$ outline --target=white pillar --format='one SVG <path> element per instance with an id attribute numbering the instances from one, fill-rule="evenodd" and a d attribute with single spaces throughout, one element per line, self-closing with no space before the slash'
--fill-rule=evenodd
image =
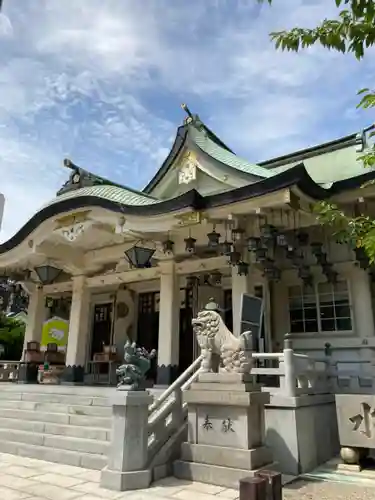
<path id="1" fill-rule="evenodd" d="M 28 342 L 33 341 L 41 342 L 42 330 L 43 324 L 46 318 L 45 297 L 43 291 L 43 286 L 37 285 L 31 294 L 28 307 L 27 320 L 25 332 L 23 352 L 22 355 L 22 359 L 24 359 L 24 353 Z"/>
<path id="2" fill-rule="evenodd" d="M 237 270 L 237 266 L 232 267 L 232 303 L 233 325 L 233 333 L 235 336 L 239 336 L 241 332 L 241 298 L 243 293 L 249 293 L 249 276 L 239 276 Z"/>
<path id="3" fill-rule="evenodd" d="M 64 382 L 83 382 L 84 370 L 86 359 L 87 344 L 89 336 L 90 315 L 90 294 L 86 284 L 86 280 L 85 276 L 78 276 L 73 278 L 73 290 L 70 316 L 68 342 L 67 347 L 64 377 Z"/>
<path id="4" fill-rule="evenodd" d="M 179 361 L 179 328 L 180 306 L 180 293 L 177 274 L 176 274 L 174 262 L 167 262 L 159 264 L 161 268 L 160 287 L 159 323 L 157 384 L 162 385 L 170 385 L 177 376 L 177 372 Z"/>

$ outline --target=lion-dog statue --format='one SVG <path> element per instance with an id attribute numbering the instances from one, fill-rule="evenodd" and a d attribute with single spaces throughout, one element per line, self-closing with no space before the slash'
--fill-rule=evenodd
<path id="1" fill-rule="evenodd" d="M 251 332 L 244 332 L 238 337 L 234 336 L 225 325 L 221 316 L 217 310 L 210 308 L 206 308 L 199 312 L 196 318 L 192 319 L 193 329 L 203 356 L 200 372 L 250 373 L 253 364 L 252 353 L 252 337 Z"/>

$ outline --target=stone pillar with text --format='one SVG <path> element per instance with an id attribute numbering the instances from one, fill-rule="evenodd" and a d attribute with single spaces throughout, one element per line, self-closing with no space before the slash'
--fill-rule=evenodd
<path id="1" fill-rule="evenodd" d="M 188 441 L 181 445 L 181 459 L 174 462 L 174 473 L 176 477 L 237 489 L 240 479 L 256 475 L 258 471 L 275 467 L 270 449 L 265 446 L 264 417 L 264 406 L 269 403 L 270 393 L 262 392 L 255 382 L 255 377 L 248 373 L 199 373 L 199 379 L 183 395 L 188 407 Z"/>
<path id="2" fill-rule="evenodd" d="M 72 301 L 70 315 L 68 340 L 65 364 L 65 369 L 62 376 L 63 383 L 82 383 L 84 380 L 84 373 L 86 360 L 87 344 L 89 338 L 90 312 L 90 293 L 86 283 L 86 276 L 77 276 L 73 278 L 73 288 Z"/>
<path id="3" fill-rule="evenodd" d="M 180 294 L 179 285 L 174 262 L 169 261 L 160 264 L 161 271 L 160 282 L 159 328 L 159 333 L 157 359 L 157 385 L 169 385 L 178 377 L 179 351 L 179 328 L 180 306 Z"/>

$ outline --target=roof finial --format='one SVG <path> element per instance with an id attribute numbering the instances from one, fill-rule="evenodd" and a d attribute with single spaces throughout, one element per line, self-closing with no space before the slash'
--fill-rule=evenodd
<path id="1" fill-rule="evenodd" d="M 185 123 L 191 123 L 193 121 L 194 117 L 187 105 L 187 104 L 182 103 L 184 104 L 181 104 L 181 108 L 186 112 L 188 116 L 184 119 Z"/>

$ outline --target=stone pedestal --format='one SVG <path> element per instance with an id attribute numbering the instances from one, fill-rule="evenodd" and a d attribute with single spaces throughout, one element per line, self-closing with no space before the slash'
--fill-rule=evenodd
<path id="1" fill-rule="evenodd" d="M 237 488 L 239 480 L 253 475 L 260 469 L 273 467 L 271 452 L 264 446 L 264 405 L 269 403 L 269 394 L 261 392 L 259 387 L 254 382 L 254 376 L 239 374 L 225 374 L 203 373 L 199 375 L 198 382 L 193 384 L 189 390 L 184 393 L 184 398 L 188 405 L 188 442 L 182 444 L 181 459 L 174 464 L 174 472 L 177 477 L 228 487 Z"/>
<path id="2" fill-rule="evenodd" d="M 367 456 L 369 449 L 375 449 L 375 394 L 336 394 L 335 397 L 339 437 L 341 449 L 341 457 L 346 464 L 353 465 L 358 465 Z"/>
<path id="3" fill-rule="evenodd" d="M 148 440 L 148 408 L 153 399 L 146 391 L 136 391 L 118 390 L 113 396 L 111 401 L 113 410 L 112 421 L 112 437 L 108 460 L 108 466 L 101 471 L 101 486 L 110 490 L 121 491 L 147 488 L 151 481 L 151 471 L 146 469 Z"/>

